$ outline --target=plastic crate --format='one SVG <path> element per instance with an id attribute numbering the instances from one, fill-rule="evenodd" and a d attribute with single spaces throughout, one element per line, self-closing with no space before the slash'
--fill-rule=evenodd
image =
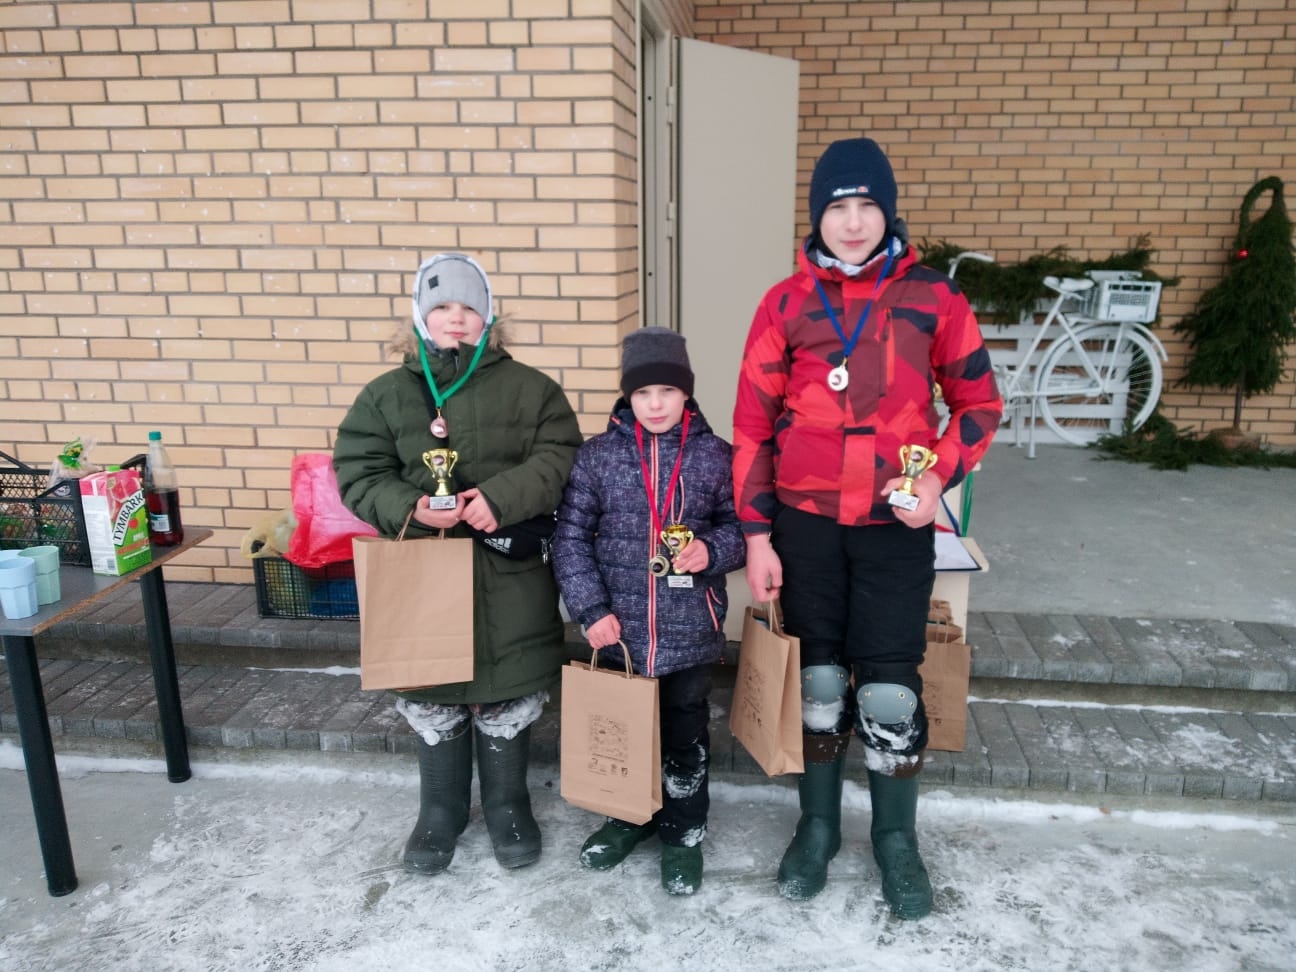
<path id="1" fill-rule="evenodd" d="M 1086 275 L 1097 282 L 1095 286 L 1085 293 L 1082 308 L 1082 316 L 1104 321 L 1150 323 L 1156 319 L 1162 283 L 1158 281 L 1142 281 L 1136 271 L 1091 271 Z"/>
<path id="2" fill-rule="evenodd" d="M 253 559 L 258 615 L 267 618 L 320 619 L 358 619 L 359 613 L 354 564 L 351 560 L 319 568 L 304 569 L 280 557 L 258 557 Z"/>
<path id="3" fill-rule="evenodd" d="M 78 481 L 63 481 L 47 489 L 49 472 L 29 466 L 0 451 L 0 549 L 18 549 L 47 544 L 59 547 L 61 564 L 91 566 L 89 545 Z"/>

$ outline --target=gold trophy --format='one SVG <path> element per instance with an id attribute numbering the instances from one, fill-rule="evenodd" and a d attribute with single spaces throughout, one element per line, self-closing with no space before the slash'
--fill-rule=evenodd
<path id="1" fill-rule="evenodd" d="M 669 524 L 661 531 L 660 536 L 668 551 L 669 557 L 673 560 L 694 538 L 693 531 L 681 524 Z M 673 571 L 677 574 L 685 573 L 676 567 Z"/>
<path id="2" fill-rule="evenodd" d="M 423 460 L 429 469 L 435 482 L 435 488 L 429 499 L 429 509 L 439 510 L 454 509 L 457 504 L 453 483 L 452 471 L 459 457 L 456 451 L 448 448 L 428 450 L 423 453 Z"/>
<path id="3" fill-rule="evenodd" d="M 892 491 L 887 499 L 891 505 L 910 511 L 915 510 L 919 503 L 919 498 L 913 492 L 914 481 L 924 472 L 937 462 L 936 452 L 919 445 L 903 445 L 900 450 L 900 456 L 903 472 L 904 480 L 898 489 Z"/>

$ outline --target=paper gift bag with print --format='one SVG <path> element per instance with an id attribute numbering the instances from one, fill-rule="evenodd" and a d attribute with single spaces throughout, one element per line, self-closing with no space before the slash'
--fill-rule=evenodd
<path id="1" fill-rule="evenodd" d="M 472 680 L 473 676 L 473 541 L 468 538 L 431 537 L 404 540 L 404 529 L 396 540 L 373 537 L 355 537 L 353 545 L 361 634 L 361 689 L 410 689 Z"/>
<path id="2" fill-rule="evenodd" d="M 657 680 L 632 674 L 628 650 L 623 649 L 625 670 L 597 668 L 597 650 L 589 664 L 574 661 L 562 670 L 560 793 L 570 804 L 634 824 L 646 824 L 662 806 L 660 730 Z"/>
<path id="3" fill-rule="evenodd" d="M 967 706 L 970 672 L 970 647 L 964 642 L 934 642 L 928 641 L 924 661 L 918 670 L 923 682 L 923 701 L 929 724 L 928 749 L 958 752 L 964 749 L 968 711 Z"/>
<path id="4" fill-rule="evenodd" d="M 749 606 L 746 610 L 735 686 L 730 715 L 730 729 L 735 737 L 769 776 L 803 772 L 801 699 L 800 694 L 800 648 L 798 639 L 783 632 L 776 604 L 761 607 Z"/>

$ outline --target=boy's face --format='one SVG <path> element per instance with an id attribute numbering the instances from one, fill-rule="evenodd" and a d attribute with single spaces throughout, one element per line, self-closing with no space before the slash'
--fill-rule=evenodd
<path id="1" fill-rule="evenodd" d="M 425 324 L 429 335 L 438 348 L 447 349 L 457 348 L 461 341 L 475 346 L 481 338 L 484 328 L 484 321 L 478 313 L 465 305 L 455 302 L 448 302 L 437 306 L 426 313 Z"/>
<path id="2" fill-rule="evenodd" d="M 635 417 L 645 429 L 654 434 L 658 434 L 668 431 L 682 420 L 687 397 L 681 389 L 665 385 L 649 385 L 635 390 L 630 397 L 630 403 Z"/>
<path id="3" fill-rule="evenodd" d="M 826 209 L 820 223 L 819 234 L 823 242 L 840 261 L 851 265 L 862 266 L 883 240 L 886 229 L 885 217 L 880 207 L 871 199 L 859 195 L 833 201 Z"/>

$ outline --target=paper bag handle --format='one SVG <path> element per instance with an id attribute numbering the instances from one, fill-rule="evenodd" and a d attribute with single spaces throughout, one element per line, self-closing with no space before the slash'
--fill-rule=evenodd
<path id="1" fill-rule="evenodd" d="M 630 678 L 634 675 L 630 652 L 624 641 L 618 640 L 618 644 L 621 646 L 625 665 L 625 677 Z M 592 653 L 589 667 L 591 671 L 597 669 L 597 656 L 600 648 L 592 648 Z"/>
<path id="2" fill-rule="evenodd" d="M 773 599 L 765 603 L 767 621 L 772 632 L 779 635 L 783 634 L 781 619 L 778 610 L 778 603 L 777 599 Z"/>
<path id="3" fill-rule="evenodd" d="M 409 512 L 400 530 L 395 538 L 397 542 L 401 541 L 405 538 L 405 534 L 417 507 L 413 507 Z M 438 539 L 444 539 L 446 536 L 446 528 L 440 528 L 438 534 Z"/>

